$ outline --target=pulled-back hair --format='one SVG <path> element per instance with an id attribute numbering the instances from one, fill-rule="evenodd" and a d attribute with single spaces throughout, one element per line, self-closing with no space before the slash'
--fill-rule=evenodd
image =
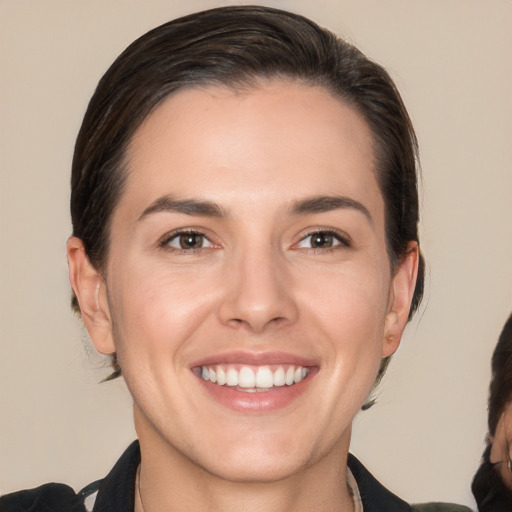
<path id="1" fill-rule="evenodd" d="M 248 6 L 231 6 L 200 12 L 174 20 L 150 31 L 131 44 L 116 60 L 101 79 L 87 109 L 76 143 L 72 167 L 71 192 L 71 212 L 74 235 L 82 240 L 91 265 L 105 273 L 109 244 L 109 232 L 112 214 L 121 195 L 125 181 L 124 159 L 127 148 L 136 130 L 152 111 L 169 95 L 182 88 L 218 85 L 237 90 L 254 87 L 269 79 L 285 79 L 323 88 L 358 111 L 366 121 L 372 131 L 376 177 L 385 203 L 386 239 L 391 268 L 395 268 L 405 255 L 410 241 L 418 241 L 417 142 L 410 119 L 394 83 L 384 68 L 371 61 L 356 48 L 303 16 L 268 7 Z M 417 309 L 423 293 L 424 263 L 420 252 L 419 270 L 410 315 Z M 379 373 L 380 378 L 387 364 L 386 358 Z M 80 310 L 75 296 L 73 302 L 75 309 Z"/>

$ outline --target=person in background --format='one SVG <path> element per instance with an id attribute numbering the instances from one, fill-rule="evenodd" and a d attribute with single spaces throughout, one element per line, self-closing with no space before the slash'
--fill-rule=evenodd
<path id="1" fill-rule="evenodd" d="M 483 454 L 481 465 L 474 477 L 472 484 L 472 490 L 480 512 L 510 512 L 512 508 L 512 379 L 512 314 L 506 322 L 501 333 L 493 354 L 491 366 L 492 376 L 490 385 L 488 409 L 488 426 L 487 445 Z"/>

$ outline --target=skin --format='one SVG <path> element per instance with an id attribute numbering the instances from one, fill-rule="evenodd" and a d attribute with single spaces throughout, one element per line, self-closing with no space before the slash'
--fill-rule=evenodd
<path id="1" fill-rule="evenodd" d="M 511 418 L 512 410 L 512 403 L 507 403 L 497 425 L 495 434 L 492 439 L 492 443 L 490 457 L 491 462 L 500 462 L 495 466 L 506 486 L 512 490 L 512 475 L 507 463 L 510 459 L 510 439 L 512 439 L 512 422 Z"/>
<path id="2" fill-rule="evenodd" d="M 417 247 L 413 242 L 400 265 L 391 271 L 385 242 L 384 202 L 374 174 L 371 132 L 360 114 L 322 89 L 277 80 L 239 93 L 220 87 L 182 90 L 166 100 L 137 130 L 127 153 L 128 183 L 113 215 L 107 272 L 100 273 L 89 264 L 80 240 L 72 237 L 68 243 L 70 276 L 91 340 L 100 352 L 108 354 L 116 351 L 134 402 L 134 417 L 143 455 L 140 472 L 141 494 L 146 512 L 165 510 L 252 511 L 353 510 L 346 482 L 346 464 L 352 420 L 371 390 L 381 358 L 396 351 L 407 319 L 417 271 Z M 261 412 L 234 410 L 216 401 L 190 367 L 203 358 L 234 351 L 258 355 L 277 351 L 309 360 L 314 368 L 301 395 L 283 407 Z M 147 208 L 167 194 L 175 200 L 211 201 L 220 207 L 221 217 Z M 297 203 L 322 196 L 342 196 L 352 201 L 349 206 L 297 212 Z M 205 235 L 202 249 L 181 249 L 175 231 L 186 229 Z M 320 247 L 312 248 L 311 233 L 335 233 Z"/>

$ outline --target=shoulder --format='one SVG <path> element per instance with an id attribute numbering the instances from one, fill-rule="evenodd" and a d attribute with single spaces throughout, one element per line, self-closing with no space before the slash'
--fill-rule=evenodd
<path id="1" fill-rule="evenodd" d="M 0 512 L 87 512 L 93 510 L 97 512 L 124 512 L 134 509 L 134 490 L 136 470 L 140 461 L 140 450 L 139 445 L 136 440 L 128 448 L 105 478 L 92 483 L 77 493 L 72 488 L 65 484 L 49 483 L 33 489 L 24 490 L 5 495 L 0 497 Z"/>
<path id="2" fill-rule="evenodd" d="M 451 503 L 429 502 L 430 503 L 416 504 L 413 507 L 413 512 L 472 512 L 472 510 L 468 507 Z"/>
<path id="3" fill-rule="evenodd" d="M 136 441 L 131 444 L 106 477 L 92 483 L 77 493 L 72 488 L 65 484 L 49 483 L 33 489 L 24 490 L 5 495 L 0 497 L 0 512 L 88 512 L 92 510 L 96 512 L 125 512 L 134 509 L 134 495 L 135 475 L 140 459 L 139 443 Z"/>
<path id="4" fill-rule="evenodd" d="M 72 488 L 64 484 L 49 483 L 36 488 L 19 491 L 0 497 L 0 512 L 52 512 L 57 510 L 61 512 L 86 512 L 82 498 L 76 494 Z"/>
<path id="5" fill-rule="evenodd" d="M 347 463 L 356 480 L 362 500 L 363 506 L 365 512 L 449 512 L 472 512 L 468 507 L 447 503 L 437 503 L 435 502 L 411 505 L 407 503 L 380 484 L 375 478 L 354 455 L 349 454 Z"/>

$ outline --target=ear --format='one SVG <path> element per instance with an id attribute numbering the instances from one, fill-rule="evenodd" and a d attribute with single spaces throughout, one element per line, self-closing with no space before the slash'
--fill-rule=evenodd
<path id="1" fill-rule="evenodd" d="M 403 332 L 407 323 L 411 304 L 417 279 L 419 259 L 419 250 L 417 242 L 409 242 L 407 250 L 404 257 L 397 267 L 391 283 L 388 310 L 386 317 L 382 353 L 383 357 L 392 355 L 397 349 L 400 343 Z"/>
<path id="2" fill-rule="evenodd" d="M 111 354 L 115 352 L 115 347 L 113 342 L 111 317 L 107 298 L 105 281 L 100 272 L 92 266 L 85 252 L 82 240 L 73 236 L 68 239 L 67 246 L 67 254 L 70 284 L 78 300 L 83 321 L 93 344 L 100 353 Z"/>

